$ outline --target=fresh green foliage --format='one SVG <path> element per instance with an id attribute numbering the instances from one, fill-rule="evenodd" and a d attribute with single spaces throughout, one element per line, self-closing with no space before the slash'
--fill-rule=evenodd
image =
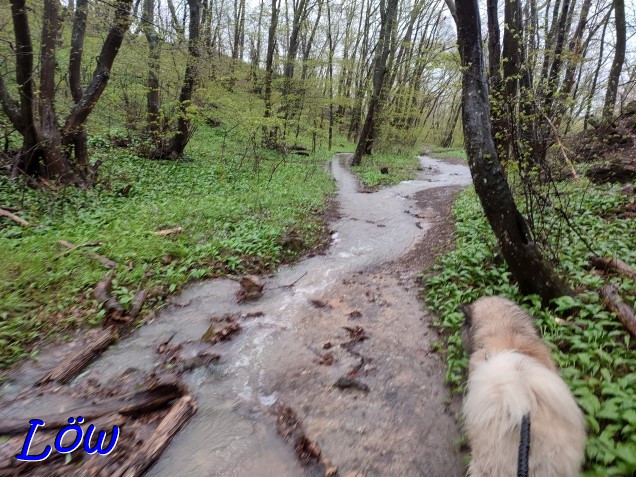
<path id="1" fill-rule="evenodd" d="M 467 160 L 466 151 L 462 148 L 450 148 L 432 147 L 430 153 L 431 157 L 442 159 L 447 158 L 456 159 Z"/>
<path id="2" fill-rule="evenodd" d="M 414 179 L 417 173 L 419 162 L 415 152 L 388 154 L 390 153 L 375 153 L 370 156 L 364 156 L 361 165 L 352 168 L 365 187 L 373 189 L 383 186 L 396 184 L 404 180 L 409 180 Z M 388 168 L 388 174 L 382 174 L 380 169 L 384 167 Z"/>
<path id="3" fill-rule="evenodd" d="M 560 272 L 569 279 L 570 285 L 580 292 L 576 298 L 564 297 L 556 301 L 554 310 L 543 309 L 538 296 L 523 297 L 514 284 L 503 260 L 494 254 L 495 239 L 484 216 L 474 191 L 468 190 L 461 195 L 455 206 L 457 248 L 441 258 L 435 269 L 440 273 L 427 281 L 425 295 L 427 303 L 440 316 L 438 324 L 447 341 L 447 381 L 455 391 L 462 392 L 466 377 L 467 358 L 462 348 L 460 328 L 464 317 L 456 307 L 486 295 L 504 295 L 518 302 L 536 318 L 536 323 L 549 345 L 565 379 L 586 415 L 588 434 L 586 476 L 628 476 L 636 471 L 636 344 L 615 316 L 606 310 L 595 290 L 603 284 L 604 278 L 585 268 L 592 253 L 576 234 L 570 234 L 562 246 Z M 569 186 L 566 191 L 572 195 L 573 202 L 580 204 L 579 209 L 571 218 L 601 256 L 616 256 L 632 265 L 636 265 L 636 219 L 619 219 L 616 214 L 629 199 L 615 188 L 606 186 L 584 189 Z M 612 282 L 619 286 L 623 297 L 632 307 L 636 302 L 636 288 L 633 280 L 611 278 Z M 553 215 L 544 220 L 560 220 Z"/>
<path id="4" fill-rule="evenodd" d="M 111 147 L 108 136 L 92 136 L 92 159 L 103 160 L 98 184 L 94 189 L 82 190 L 71 188 L 33 190 L 22 183 L 0 175 L 0 193 L 2 205 L 16 207 L 33 226 L 22 227 L 0 218 L 0 340 L 0 367 L 7 367 L 30 351 L 34 342 L 47 336 L 81 326 L 98 324 L 105 314 L 92 295 L 93 288 L 109 271 L 89 255 L 91 250 L 118 263 L 113 291 L 124 307 L 130 307 L 135 291 L 142 288 L 162 294 L 174 292 L 192 279 L 270 269 L 299 253 L 286 249 L 280 238 L 293 232 L 309 248 L 317 244 L 322 227 L 320 217 L 325 205 L 325 196 L 334 191 L 333 182 L 324 167 L 324 157 L 283 156 L 254 146 L 238 135 L 226 135 L 222 129 L 200 126 L 187 151 L 191 161 L 151 161 L 137 157 L 128 149 Z M 57 245 L 60 239 L 79 245 L 94 241 L 100 244 L 71 251 Z M 159 237 L 152 232 L 182 226 L 182 233 Z"/>

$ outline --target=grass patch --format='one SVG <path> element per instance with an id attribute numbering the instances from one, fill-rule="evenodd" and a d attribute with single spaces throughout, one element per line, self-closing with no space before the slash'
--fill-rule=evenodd
<path id="1" fill-rule="evenodd" d="M 362 157 L 362 165 L 351 168 L 366 188 L 372 189 L 376 189 L 383 186 L 393 185 L 405 180 L 410 180 L 416 177 L 419 165 L 419 161 L 415 153 L 398 153 L 394 154 L 384 153 L 374 153 L 373 155 Z M 388 174 L 382 174 L 380 169 L 384 167 L 388 168 Z"/>
<path id="2" fill-rule="evenodd" d="M 429 155 L 434 158 L 441 159 L 447 158 L 454 159 L 459 159 L 463 161 L 467 161 L 466 151 L 462 148 L 451 148 L 431 147 L 430 150 Z"/>
<path id="3" fill-rule="evenodd" d="M 636 348 L 628 333 L 614 315 L 608 312 L 595 292 L 603 282 L 603 278 L 584 268 L 592 254 L 575 234 L 568 236 L 562 249 L 560 272 L 567 277 L 571 286 L 581 291 L 576 298 L 565 297 L 557 300 L 555 311 L 542 309 L 538 296 L 523 297 L 513 283 L 504 263 L 494 257 L 495 239 L 484 216 L 476 195 L 472 189 L 464 192 L 455 204 L 457 248 L 441 258 L 436 267 L 438 274 L 426 282 L 425 301 L 440 316 L 438 324 L 446 338 L 447 364 L 446 380 L 456 392 L 462 392 L 466 377 L 467 359 L 461 345 L 460 329 L 463 317 L 456 307 L 486 295 L 504 295 L 519 303 L 536 318 L 535 324 L 539 327 L 579 404 L 585 412 L 588 430 L 586 476 L 628 476 L 636 471 Z M 572 218 L 601 255 L 619 257 L 632 265 L 636 265 L 636 223 L 633 219 L 619 220 L 615 212 L 631 200 L 613 187 L 591 187 L 585 192 L 572 186 L 569 191 L 580 204 L 580 209 Z M 612 278 L 626 301 L 632 306 L 636 303 L 635 281 L 622 278 Z"/>
<path id="4" fill-rule="evenodd" d="M 289 157 L 285 160 L 270 151 L 257 149 L 245 156 L 246 145 L 241 139 L 223 138 L 218 130 L 200 126 L 187 151 L 191 162 L 151 161 L 140 159 L 126 149 L 107 147 L 104 137 L 93 137 L 92 159 L 103 159 L 99 184 L 92 190 L 78 190 L 73 188 L 33 190 L 4 176 L 0 176 L 0 194 L 3 206 L 15 207 L 33 226 L 26 229 L 0 218 L 0 330 L 0 368 L 6 368 L 29 353 L 37 341 L 75 328 L 100 324 L 105 312 L 92 296 L 93 288 L 109 271 L 87 255 L 86 250 L 92 250 L 118 262 L 113 292 L 124 306 L 129 306 L 135 291 L 141 288 L 153 290 L 159 295 L 175 292 L 190 280 L 222 275 L 272 269 L 282 262 L 294 258 L 298 253 L 287 249 L 280 238 L 293 232 L 309 249 L 319 241 L 322 228 L 320 220 L 326 197 L 334 191 L 334 183 L 324 166 L 324 157 Z M 56 244 L 61 239 L 77 244 L 99 241 L 99 246 L 66 253 Z M 152 232 L 173 227 L 183 227 L 183 233 L 158 238 Z M 160 298 L 155 298 L 148 306 L 160 304 Z"/>

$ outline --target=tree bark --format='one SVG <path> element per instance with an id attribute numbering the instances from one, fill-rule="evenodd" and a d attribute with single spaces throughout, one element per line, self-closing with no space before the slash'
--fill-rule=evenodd
<path id="1" fill-rule="evenodd" d="M 276 34 L 280 5 L 280 0 L 271 0 L 271 14 L 268 35 L 268 42 L 266 59 L 265 72 L 264 92 L 263 96 L 265 107 L 264 117 L 266 120 L 272 116 L 272 91 L 273 69 L 273 62 L 276 43 Z M 263 127 L 263 140 L 265 144 L 270 144 L 275 141 L 275 133 L 265 124 Z"/>
<path id="2" fill-rule="evenodd" d="M 80 101 L 83 93 L 81 83 L 81 62 L 83 51 L 86 27 L 88 0 L 77 0 L 73 24 L 71 43 L 71 50 L 69 64 L 69 81 L 72 97 L 75 103 Z"/>
<path id="3" fill-rule="evenodd" d="M 147 129 L 156 141 L 160 128 L 159 121 L 160 110 L 159 87 L 160 49 L 160 40 L 153 24 L 155 8 L 155 0 L 144 0 L 142 23 L 142 28 L 147 40 L 149 49 L 148 56 L 148 74 L 146 83 L 147 91 Z"/>
<path id="4" fill-rule="evenodd" d="M 201 0 L 188 0 L 189 11 L 190 15 L 189 20 L 189 34 L 188 47 L 189 55 L 184 80 L 179 98 L 179 106 L 180 112 L 177 123 L 177 130 L 172 142 L 170 150 L 170 155 L 178 157 L 182 157 L 186 146 L 189 141 L 191 136 L 190 121 L 189 115 L 187 110 L 190 105 L 197 77 L 197 72 L 200 54 L 199 46 L 200 30 Z"/>
<path id="5" fill-rule="evenodd" d="M 381 96 L 387 70 L 387 63 L 391 49 L 391 40 L 397 19 L 398 5 L 398 0 L 382 0 L 380 8 L 381 12 L 381 26 L 374 63 L 373 84 L 373 89 L 366 117 L 352 161 L 352 165 L 356 166 L 360 164 L 363 156 L 371 153 L 376 134 L 375 120 L 381 106 Z"/>
<path id="6" fill-rule="evenodd" d="M 609 76 L 604 105 L 602 118 L 604 123 L 609 123 L 613 118 L 619 81 L 623 65 L 625 60 L 626 46 L 626 30 L 625 7 L 624 0 L 613 0 L 615 20 L 616 32 L 616 43 L 615 54 Z"/>
<path id="7" fill-rule="evenodd" d="M 554 298 L 572 293 L 555 274 L 551 266 L 542 256 L 532 238 L 525 220 L 518 210 L 498 159 L 492 136 L 488 98 L 487 80 L 483 68 L 483 59 L 480 16 L 477 0 L 458 0 L 457 5 L 457 23 L 459 51 L 463 67 L 463 86 L 462 90 L 463 106 L 462 114 L 465 145 L 473 182 L 486 216 L 499 242 L 505 259 L 522 292 L 526 294 L 537 293 L 546 302 Z"/>

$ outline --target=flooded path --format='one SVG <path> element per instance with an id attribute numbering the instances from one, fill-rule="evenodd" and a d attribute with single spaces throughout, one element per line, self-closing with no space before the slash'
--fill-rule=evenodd
<path id="1" fill-rule="evenodd" d="M 345 165 L 350 155 L 337 154 L 330 166 L 338 185 L 339 220 L 332 224 L 333 242 L 326 255 L 312 257 L 264 279 L 265 287 L 262 299 L 237 305 L 235 295 L 238 283 L 228 279 L 217 279 L 193 285 L 177 297 L 157 318 L 106 352 L 75 381 L 75 385 L 90 376 L 106 384 L 132 367 L 149 373 L 158 366 L 157 345 L 171 338 L 171 344 L 200 339 L 209 327 L 212 318 L 233 314 L 241 315 L 242 332 L 233 340 L 215 345 L 221 361 L 184 374 L 199 409 L 146 475 L 155 477 L 196 476 L 296 476 L 311 475 L 298 462 L 292 448 L 276 433 L 275 410 L 278 405 L 289 406 L 296 412 L 310 440 L 316 443 L 341 476 L 460 476 L 465 472 L 455 441 L 459 435 L 443 381 L 444 365 L 430 347 L 437 337 L 427 326 L 431 318 L 417 298 L 416 276 L 436 256 L 436 228 L 448 210 L 455 191 L 471 182 L 467 166 L 422 157 L 420 178 L 372 193 L 358 193 L 358 183 Z"/>

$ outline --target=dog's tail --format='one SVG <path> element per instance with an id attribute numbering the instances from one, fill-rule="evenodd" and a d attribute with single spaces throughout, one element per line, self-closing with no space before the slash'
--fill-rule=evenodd
<path id="1" fill-rule="evenodd" d="M 517 475 L 521 429 L 524 416 L 529 416 L 532 424 L 529 464 L 529 468 L 556 465 L 563 466 L 560 473 L 555 473 L 557 469 L 548 469 L 539 475 L 576 475 L 582 458 L 582 451 L 585 438 L 583 417 L 567 386 L 557 374 L 532 358 L 517 352 L 505 351 L 492 356 L 477 366 L 471 374 L 464 409 L 466 428 L 473 446 L 473 461 L 484 461 L 501 469 L 496 475 Z"/>

